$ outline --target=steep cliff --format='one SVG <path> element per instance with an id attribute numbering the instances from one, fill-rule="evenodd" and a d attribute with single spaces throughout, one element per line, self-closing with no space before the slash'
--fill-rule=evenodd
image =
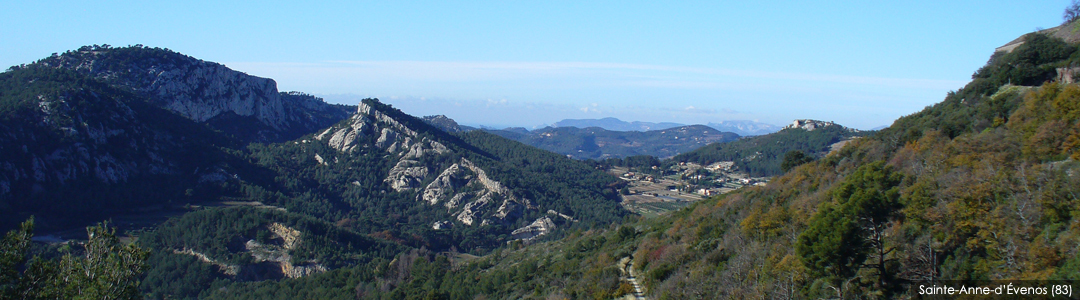
<path id="1" fill-rule="evenodd" d="M 244 141 L 277 142 L 289 140 L 333 124 L 347 117 L 352 108 L 340 105 L 330 105 L 315 97 L 295 92 L 279 94 L 275 80 L 253 76 L 230 69 L 221 64 L 200 60 L 165 49 L 142 47 L 111 48 L 107 46 L 85 47 L 41 60 L 34 64 L 46 67 L 72 70 L 107 82 L 115 86 L 127 88 L 149 99 L 153 104 L 200 123 L 205 122 Z M 252 118 L 257 122 L 246 122 L 246 118 Z"/>

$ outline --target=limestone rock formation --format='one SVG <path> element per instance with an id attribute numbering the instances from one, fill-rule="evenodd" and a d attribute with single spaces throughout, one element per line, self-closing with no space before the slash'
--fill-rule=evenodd
<path id="1" fill-rule="evenodd" d="M 445 169 L 441 174 L 428 184 L 422 192 L 418 195 L 418 199 L 432 205 L 436 205 L 441 201 L 450 213 L 460 208 L 454 215 L 460 222 L 471 225 L 490 208 L 489 204 L 499 202 L 499 206 L 492 216 L 500 221 L 506 221 L 516 219 L 525 207 L 523 200 L 517 198 L 512 192 L 497 181 L 490 179 L 485 171 L 477 166 L 467 159 L 462 158 L 460 163 L 456 163 Z"/>
<path id="2" fill-rule="evenodd" d="M 427 135 L 418 134 L 418 129 L 411 128 L 403 122 L 376 108 L 376 104 L 363 102 L 358 105 L 358 111 L 347 121 L 324 130 L 315 136 L 315 140 L 324 141 L 332 148 L 345 153 L 351 153 L 364 148 L 379 149 L 391 155 L 394 164 L 383 181 L 395 192 L 419 191 L 416 198 L 430 205 L 443 205 L 457 221 L 467 225 L 483 224 L 492 222 L 507 223 L 512 222 L 522 215 L 525 210 L 530 208 L 529 201 L 520 198 L 499 182 L 490 178 L 485 171 L 468 159 L 460 157 L 457 162 L 444 167 L 424 162 L 432 157 L 452 153 L 451 149 Z M 491 220 L 481 220 L 485 216 L 490 216 Z"/>
<path id="3" fill-rule="evenodd" d="M 513 239 L 529 241 L 546 234 L 554 230 L 556 226 L 550 218 L 545 216 L 536 220 L 529 225 L 515 230 L 511 233 Z"/>
<path id="4" fill-rule="evenodd" d="M 39 64 L 48 67 L 68 69 L 100 79 L 116 86 L 127 88 L 150 99 L 153 104 L 172 111 L 196 122 L 209 122 L 215 127 L 243 139 L 261 142 L 289 140 L 347 118 L 349 109 L 345 106 L 327 104 L 322 99 L 299 93 L 279 93 L 275 80 L 253 76 L 231 69 L 221 64 L 201 60 L 164 49 L 138 47 L 118 48 L 96 47 L 84 47 L 76 51 L 72 51 L 42 60 Z M 258 124 L 252 133 L 248 117 Z"/>
<path id="5" fill-rule="evenodd" d="M 829 121 L 828 122 L 808 119 L 797 119 L 791 124 L 784 127 L 783 129 L 792 129 L 796 128 L 803 129 L 808 131 L 812 131 L 819 128 L 823 128 L 827 126 L 832 126 L 837 125 L 836 123 Z"/>
<path id="6" fill-rule="evenodd" d="M 831 121 L 823 121 L 808 119 L 798 119 L 793 121 L 793 123 L 786 126 L 781 130 L 800 128 L 805 130 L 810 131 L 831 126 L 843 126 L 835 123 Z M 856 129 L 843 127 L 850 132 L 860 132 Z"/>

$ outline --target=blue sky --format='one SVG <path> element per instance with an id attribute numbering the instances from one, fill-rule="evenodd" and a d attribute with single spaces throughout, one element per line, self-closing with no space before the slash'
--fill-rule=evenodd
<path id="1" fill-rule="evenodd" d="M 377 97 L 413 115 L 445 114 L 465 124 L 534 127 L 567 118 L 615 117 L 626 120 L 704 123 L 725 120 L 754 120 L 781 125 L 799 117 L 827 120 L 862 129 L 880 126 L 942 100 L 946 92 L 962 87 L 997 47 L 1027 32 L 1058 25 L 1068 0 L 1044 1 L 812 1 L 595 2 L 570 1 L 364 2 L 359 1 L 224 3 L 213 1 L 7 1 L 0 13 L 0 65 L 11 66 L 91 44 L 130 45 L 138 44 L 167 48 L 258 76 L 274 78 L 282 91 L 295 90 L 323 96 L 329 101 L 354 104 L 361 97 Z"/>

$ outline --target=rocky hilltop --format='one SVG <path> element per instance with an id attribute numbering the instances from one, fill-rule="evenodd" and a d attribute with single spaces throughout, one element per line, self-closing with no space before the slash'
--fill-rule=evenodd
<path id="1" fill-rule="evenodd" d="M 823 121 L 808 119 L 797 119 L 792 122 L 792 124 L 787 125 L 781 129 L 801 129 L 809 131 L 830 126 L 840 126 L 835 123 L 831 121 Z"/>
<path id="2" fill-rule="evenodd" d="M 449 133 L 458 133 L 464 131 L 462 127 L 458 123 L 452 119 L 444 115 L 433 115 L 431 116 L 426 116 L 422 118 L 427 123 Z"/>
<path id="3" fill-rule="evenodd" d="M 197 122 L 209 122 L 215 127 L 245 140 L 263 142 L 290 140 L 311 131 L 331 125 L 347 117 L 351 109 L 344 106 L 327 104 L 321 99 L 299 93 L 279 93 L 275 80 L 248 75 L 220 64 L 201 60 L 165 49 L 142 47 L 111 48 L 107 46 L 85 46 L 75 51 L 70 51 L 41 60 L 34 64 L 45 67 L 72 70 L 107 82 L 115 86 L 127 88 L 149 99 L 154 104 Z M 240 118 L 252 118 L 258 122 L 254 124 L 236 124 Z"/>
<path id="4" fill-rule="evenodd" d="M 1016 49 L 1027 41 L 1028 36 L 1032 34 L 1041 35 L 1053 38 L 1059 39 L 1066 43 L 1073 44 L 1080 43 L 1080 31 L 1077 30 L 1077 23 L 1073 22 L 1047 29 L 1038 30 L 1032 33 L 1023 35 L 999 47 L 995 48 L 995 53 L 999 52 L 1008 53 Z"/>
<path id="5" fill-rule="evenodd" d="M 457 222 L 467 225 L 510 224 L 522 215 L 522 209 L 534 208 L 528 199 L 521 199 L 501 183 L 490 178 L 485 171 L 459 153 L 428 135 L 420 134 L 425 130 L 430 130 L 435 128 L 414 129 L 383 111 L 388 108 L 375 100 L 366 100 L 359 104 L 357 112 L 347 121 L 326 129 L 314 136 L 315 140 L 321 141 L 344 155 L 365 148 L 376 148 L 388 153 L 393 166 L 382 180 L 395 192 L 417 192 L 416 200 L 433 206 L 442 205 Z M 456 161 L 444 167 L 424 162 L 443 155 L 454 157 Z M 319 157 L 319 161 L 326 163 L 326 159 Z M 434 223 L 444 224 L 443 220 Z M 482 219 L 486 215 L 491 218 Z"/>

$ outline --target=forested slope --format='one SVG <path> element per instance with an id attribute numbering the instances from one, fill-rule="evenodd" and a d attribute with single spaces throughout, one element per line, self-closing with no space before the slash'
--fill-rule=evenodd
<path id="1" fill-rule="evenodd" d="M 949 95 L 943 102 L 901 119 L 884 131 L 852 142 L 840 151 L 801 166 L 773 179 L 767 186 L 750 188 L 700 202 L 667 216 L 647 220 L 639 219 L 605 229 L 579 232 L 564 240 L 501 251 L 449 275 L 450 266 L 434 270 L 412 268 L 416 272 L 431 272 L 444 295 L 455 296 L 460 289 L 501 298 L 542 298 L 548 296 L 604 298 L 628 293 L 622 282 L 607 279 L 618 276 L 618 260 L 630 256 L 649 297 L 678 299 L 699 298 L 892 298 L 912 296 L 911 284 L 933 280 L 955 280 L 972 285 L 992 280 L 1080 280 L 1080 162 L 1080 84 L 1042 83 L 1054 67 L 1067 65 L 1076 47 L 1038 36 L 1027 36 L 1028 42 L 1009 53 L 997 54 L 969 85 Z M 480 284 L 464 288 L 448 283 L 478 277 Z M 995 82 L 1007 74 L 1035 74 Z M 1031 61 L 1030 57 L 1053 57 L 1057 59 Z M 1038 86 L 1006 85 L 1010 81 Z"/>
<path id="2" fill-rule="evenodd" d="M 55 244 L 34 248 L 40 254 L 55 254 L 58 247 L 78 254 L 85 250 L 79 244 L 81 227 L 109 219 L 119 219 L 134 245 L 152 250 L 141 290 L 155 297 L 175 298 L 210 297 L 209 291 L 236 289 L 272 290 L 299 297 L 333 297 L 355 294 L 355 286 L 343 287 L 344 282 L 359 282 L 375 274 L 366 267 L 390 262 L 396 254 L 413 248 L 481 255 L 515 240 L 550 240 L 571 229 L 584 229 L 619 222 L 629 213 L 618 205 L 619 179 L 578 161 L 485 133 L 452 135 L 375 99 L 364 99 L 349 116 L 341 117 L 342 106 L 330 106 L 306 93 L 277 93 L 275 83 L 159 48 L 94 46 L 55 56 L 0 72 L 0 201 L 0 229 L 9 229 L 33 215 L 45 241 Z M 326 293 L 301 293 L 291 289 L 309 285 L 329 288 Z M 3 270 L 16 278 L 30 274 L 21 269 Z"/>
<path id="3" fill-rule="evenodd" d="M 691 151 L 674 156 L 671 160 L 675 162 L 692 162 L 705 165 L 721 161 L 733 161 L 737 169 L 756 177 L 765 176 L 775 176 L 783 173 L 781 166 L 785 154 L 794 151 L 799 151 L 811 157 L 818 158 L 823 156 L 830 151 L 830 145 L 852 138 L 865 135 L 865 133 L 852 130 L 839 125 L 832 125 L 812 130 L 808 130 L 800 128 L 788 128 L 769 134 L 744 138 L 725 143 L 713 143 Z"/>

